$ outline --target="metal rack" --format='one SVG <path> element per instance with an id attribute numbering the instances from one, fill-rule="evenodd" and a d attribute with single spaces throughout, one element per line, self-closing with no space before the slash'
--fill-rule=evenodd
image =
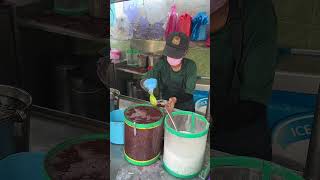
<path id="1" fill-rule="evenodd" d="M 45 12 L 35 15 L 31 16 L 17 17 L 17 24 L 23 27 L 27 27 L 36 29 L 67 36 L 81 39 L 88 40 L 101 43 L 107 43 L 108 39 L 107 24 L 107 20 L 94 18 L 85 15 L 83 16 L 71 17 L 58 15 L 51 12 Z"/>

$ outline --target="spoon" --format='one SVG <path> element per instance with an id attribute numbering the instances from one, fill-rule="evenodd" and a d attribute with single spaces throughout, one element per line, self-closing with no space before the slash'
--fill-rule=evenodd
<path id="1" fill-rule="evenodd" d="M 165 106 L 164 108 L 169 116 L 170 119 L 176 131 L 178 131 L 175 124 L 171 115 Z"/>

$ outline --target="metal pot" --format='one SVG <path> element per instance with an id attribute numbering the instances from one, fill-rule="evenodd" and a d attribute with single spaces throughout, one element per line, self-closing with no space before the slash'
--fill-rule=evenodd
<path id="1" fill-rule="evenodd" d="M 10 86 L 0 85 L 0 143 L 1 141 L 0 150 L 0 159 L 8 155 L 20 152 L 30 151 L 29 150 L 30 126 L 30 110 L 32 103 L 32 98 L 29 93 L 28 93 L 23 90 L 15 88 Z"/>
<path id="2" fill-rule="evenodd" d="M 101 121 L 106 121 L 105 118 L 105 114 L 107 114 L 107 104 L 105 101 L 106 94 L 106 90 L 101 84 L 96 81 L 94 81 L 87 79 L 81 74 L 75 74 L 70 78 L 71 80 L 71 104 L 72 104 L 71 108 L 71 112 L 73 113 L 81 116 L 90 118 Z M 101 108 L 96 108 L 96 107 L 100 107 Z"/>
<path id="3" fill-rule="evenodd" d="M 119 105 L 119 99 L 120 91 L 116 89 L 110 88 L 110 112 L 111 112 L 116 109 L 118 109 Z"/>
<path id="4" fill-rule="evenodd" d="M 88 3 L 89 9 L 89 15 L 96 18 L 100 18 L 107 19 L 107 1 L 105 0 L 89 0 L 89 5 Z"/>
<path id="5" fill-rule="evenodd" d="M 159 62 L 162 58 L 162 56 L 160 55 L 149 55 L 148 58 L 148 66 L 151 67 L 152 67 Z"/>
<path id="6" fill-rule="evenodd" d="M 70 76 L 70 73 L 74 72 L 75 70 L 79 70 L 80 67 L 76 65 L 68 64 L 59 64 L 59 65 L 55 67 L 54 78 L 54 82 L 53 80 L 54 86 L 54 99 L 53 97 L 54 105 L 55 109 L 65 112 L 70 113 L 71 111 L 71 106 L 70 89 L 71 89 L 69 80 Z"/>
<path id="7" fill-rule="evenodd" d="M 131 97 L 144 100 L 147 99 L 146 93 L 145 90 L 143 90 L 139 83 L 135 81 L 129 81 L 127 82 L 128 96 Z"/>
<path id="8" fill-rule="evenodd" d="M 146 68 L 147 62 L 147 56 L 142 54 L 138 55 L 138 67 L 145 68 Z"/>

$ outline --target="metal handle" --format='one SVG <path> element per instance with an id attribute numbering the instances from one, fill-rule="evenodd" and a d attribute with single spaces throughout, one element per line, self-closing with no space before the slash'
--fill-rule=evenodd
<path id="1" fill-rule="evenodd" d="M 16 114 L 18 118 L 19 119 L 15 121 L 14 124 L 14 136 L 16 137 L 20 137 L 24 135 L 24 119 L 26 119 L 26 115 L 23 111 L 19 110 L 16 110 Z"/>
<path id="2" fill-rule="evenodd" d="M 136 122 L 134 122 L 134 136 L 136 136 Z"/>
<path id="3" fill-rule="evenodd" d="M 209 88 L 208 101 L 206 111 L 205 116 L 208 121 L 211 122 L 210 106 L 210 95 L 211 97 L 210 93 L 210 89 Z"/>

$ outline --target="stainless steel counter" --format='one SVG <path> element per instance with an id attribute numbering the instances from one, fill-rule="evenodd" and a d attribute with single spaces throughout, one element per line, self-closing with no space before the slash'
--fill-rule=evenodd
<path id="1" fill-rule="evenodd" d="M 138 177 L 142 179 L 143 179 L 142 175 L 149 180 L 179 180 L 169 174 L 162 168 L 162 164 L 161 160 L 160 160 L 153 165 L 144 167 L 138 167 L 130 164 L 124 159 L 123 150 L 123 145 L 115 145 L 111 144 L 110 149 L 110 178 L 112 179 L 121 180 L 119 179 L 126 180 L 130 180 Z M 193 178 L 192 180 L 200 180 L 207 179 L 207 175 L 209 174 L 210 164 L 210 145 L 208 144 L 206 150 L 204 164 L 203 168 L 198 177 Z M 129 173 L 127 172 L 131 172 L 131 174 Z"/>
<path id="2" fill-rule="evenodd" d="M 106 123 L 100 122 L 93 120 L 57 111 L 39 107 L 34 106 L 31 113 L 30 122 L 30 151 L 35 152 L 46 152 L 52 148 L 56 145 L 65 141 L 66 140 L 88 134 L 99 133 L 103 133 L 108 129 L 108 125 Z"/>

